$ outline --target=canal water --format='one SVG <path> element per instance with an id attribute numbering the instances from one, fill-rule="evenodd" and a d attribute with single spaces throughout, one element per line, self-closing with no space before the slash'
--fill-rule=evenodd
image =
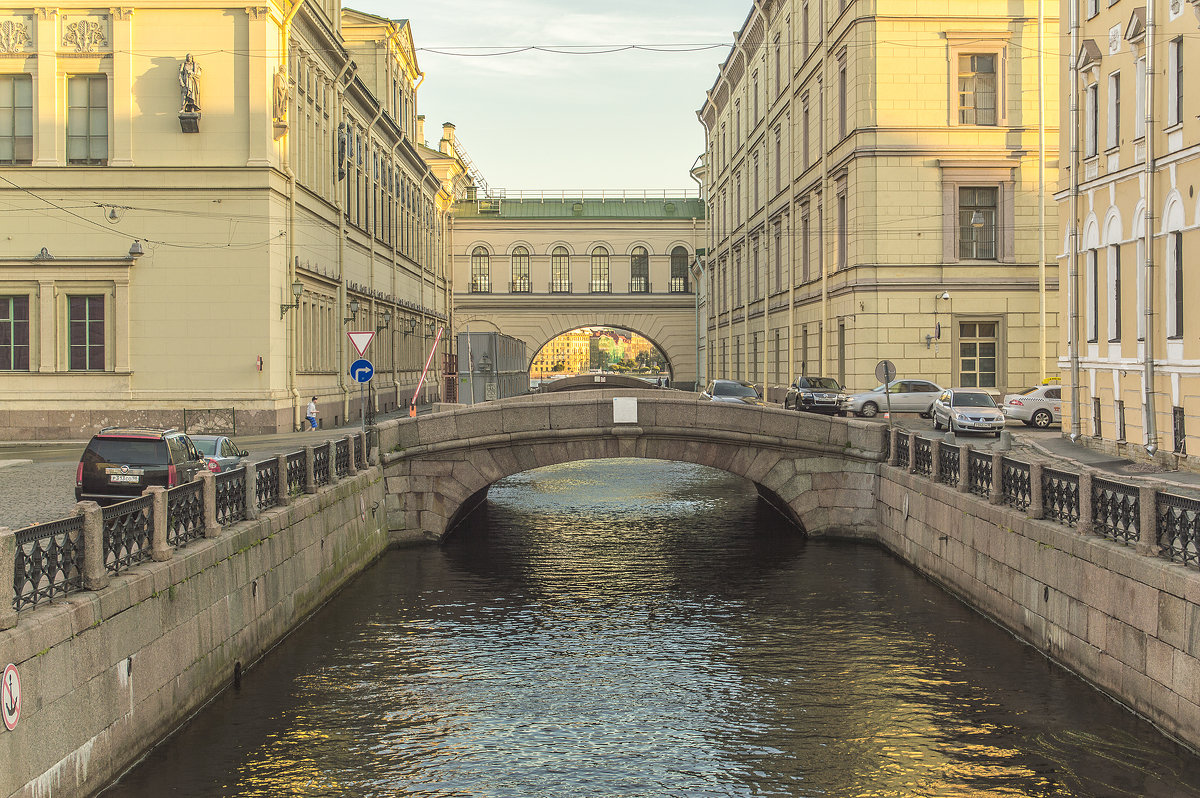
<path id="1" fill-rule="evenodd" d="M 687 796 L 957 797 L 994 796 L 1200 796 L 1200 761 L 1096 691 L 968 609 L 876 546 L 802 539 L 758 499 L 751 484 L 712 469 L 657 461 L 603 460 L 541 469 L 497 483 L 485 505 L 441 547 L 390 552 L 210 705 L 107 792 L 104 796 L 384 796 L 560 798 Z"/>

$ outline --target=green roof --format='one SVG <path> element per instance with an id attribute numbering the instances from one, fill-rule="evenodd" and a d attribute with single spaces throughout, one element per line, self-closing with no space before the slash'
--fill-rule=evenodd
<path id="1" fill-rule="evenodd" d="M 705 215 L 704 203 L 695 198 L 567 198 L 556 197 L 523 199 L 492 198 L 458 201 L 453 212 L 457 217 L 527 219 L 541 218 L 554 219 L 570 218 L 593 219 L 702 219 Z"/>

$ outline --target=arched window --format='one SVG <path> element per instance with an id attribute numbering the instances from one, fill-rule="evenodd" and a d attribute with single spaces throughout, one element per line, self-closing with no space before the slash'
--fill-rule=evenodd
<path id="1" fill-rule="evenodd" d="M 514 293 L 531 291 L 530 268 L 530 259 L 528 250 L 522 246 L 514 249 L 511 256 L 511 265 L 512 283 L 509 290 Z"/>
<path id="2" fill-rule="evenodd" d="M 490 262 L 489 254 L 484 247 L 480 246 L 473 250 L 471 258 L 471 292 L 485 293 L 490 292 Z"/>
<path id="3" fill-rule="evenodd" d="M 689 292 L 688 279 L 688 250 L 682 246 L 677 246 L 671 251 L 670 272 L 670 293 L 685 293 Z"/>
<path id="4" fill-rule="evenodd" d="M 591 254 L 591 273 L 590 292 L 595 293 L 611 293 L 610 272 L 610 262 L 609 251 L 603 247 L 596 247 Z"/>
<path id="5" fill-rule="evenodd" d="M 571 287 L 569 275 L 569 255 L 566 247 L 558 246 L 552 251 L 551 262 L 551 285 L 550 289 L 552 293 L 571 293 Z"/>
<path id="6" fill-rule="evenodd" d="M 634 249 L 631 255 L 631 272 L 630 293 L 646 293 L 650 292 L 648 254 L 646 248 L 638 246 Z"/>

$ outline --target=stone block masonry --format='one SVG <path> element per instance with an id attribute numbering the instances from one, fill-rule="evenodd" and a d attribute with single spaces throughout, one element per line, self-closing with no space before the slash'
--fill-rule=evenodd
<path id="1" fill-rule="evenodd" d="M 383 552 L 389 544 L 384 517 L 382 470 L 374 466 L 293 499 L 288 505 L 262 511 L 258 518 L 228 527 L 214 538 L 195 540 L 163 561 L 147 561 L 110 578 L 108 586 L 97 592 L 79 592 L 18 614 L 17 625 L 0 632 L 0 666 L 13 662 L 21 675 L 23 706 L 15 731 L 0 730 L 0 793 L 7 798 L 67 798 L 90 795 L 109 782 L 232 680 L 236 667 L 248 667 Z"/>

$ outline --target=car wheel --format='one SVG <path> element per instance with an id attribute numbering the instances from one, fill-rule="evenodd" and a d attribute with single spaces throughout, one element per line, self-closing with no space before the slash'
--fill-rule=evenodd
<path id="1" fill-rule="evenodd" d="M 939 431 L 943 428 L 939 419 L 935 414 L 933 418 L 933 427 L 935 431 Z"/>
<path id="2" fill-rule="evenodd" d="M 866 402 L 858 413 L 863 417 L 870 418 L 875 417 L 878 413 L 878 405 L 873 402 Z"/>
<path id="3" fill-rule="evenodd" d="M 1033 414 L 1030 422 L 1031 426 L 1041 429 L 1047 428 L 1052 422 L 1052 416 L 1050 412 L 1041 408 Z"/>
<path id="4" fill-rule="evenodd" d="M 928 419 L 933 417 L 932 406 L 931 406 L 919 414 L 921 418 L 925 418 Z"/>

